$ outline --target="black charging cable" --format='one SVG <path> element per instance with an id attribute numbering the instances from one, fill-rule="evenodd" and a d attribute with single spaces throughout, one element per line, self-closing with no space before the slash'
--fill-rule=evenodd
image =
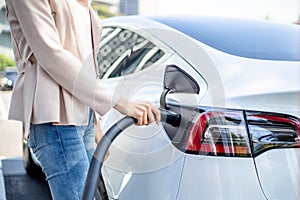
<path id="1" fill-rule="evenodd" d="M 106 133 L 97 146 L 92 159 L 90 165 L 81 200 L 93 200 L 96 194 L 96 189 L 99 185 L 100 190 L 100 194 L 96 195 L 98 200 L 107 200 L 108 198 L 105 186 L 103 180 L 101 172 L 102 167 L 106 153 L 109 148 L 111 144 L 119 134 L 127 128 L 136 123 L 137 121 L 136 119 L 128 116 L 126 116 L 113 125 Z M 179 127 L 181 118 L 180 114 L 175 113 L 170 111 L 161 109 L 161 122 L 169 124 L 175 127 Z"/>

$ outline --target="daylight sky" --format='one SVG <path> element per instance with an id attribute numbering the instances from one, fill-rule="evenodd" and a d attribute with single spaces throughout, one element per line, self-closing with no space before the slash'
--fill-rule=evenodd
<path id="1" fill-rule="evenodd" d="M 230 16 L 237 17 L 249 18 L 264 19 L 267 17 L 271 20 L 279 21 L 284 22 L 294 22 L 297 20 L 300 13 L 300 0 L 140 0 L 140 15 L 165 14 L 197 14 Z"/>

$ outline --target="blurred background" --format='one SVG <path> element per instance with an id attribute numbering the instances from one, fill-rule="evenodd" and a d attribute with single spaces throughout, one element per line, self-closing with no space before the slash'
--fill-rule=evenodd
<path id="1" fill-rule="evenodd" d="M 300 0 L 284 0 L 286 1 L 278 0 L 150 0 L 93 0 L 92 5 L 94 9 L 102 19 L 109 17 L 121 15 L 212 15 L 259 19 L 282 22 L 283 23 L 291 23 L 300 24 Z M 11 44 L 9 28 L 6 21 L 5 0 L 0 0 L 0 71 L 3 71 L 6 66 L 11 65 L 15 65 L 8 60 L 13 57 L 11 48 Z"/>

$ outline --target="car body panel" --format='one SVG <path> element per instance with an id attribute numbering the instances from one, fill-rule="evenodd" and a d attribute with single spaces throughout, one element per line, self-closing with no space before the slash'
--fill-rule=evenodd
<path id="1" fill-rule="evenodd" d="M 106 187 L 109 195 L 112 199 L 171 199 L 176 199 L 177 192 L 179 188 L 181 173 L 185 156 L 182 152 L 178 151 L 171 143 L 168 137 L 161 126 L 157 126 L 156 124 L 153 124 L 149 127 L 136 127 L 134 126 L 127 129 L 113 142 L 110 148 L 110 155 L 104 164 L 102 171 L 106 183 Z M 122 116 L 117 112 L 114 111 L 109 113 L 104 120 L 115 120 L 117 115 Z M 135 191 L 133 195 L 132 191 Z"/>
<path id="2" fill-rule="evenodd" d="M 245 199 L 250 199 L 261 200 L 266 199 L 260 187 L 260 184 L 256 176 L 256 170 L 252 158 L 239 158 L 213 157 L 197 155 L 188 155 L 185 160 L 179 193 L 177 199 L 199 199 L 213 200 L 218 199 L 238 200 Z"/>
<path id="3" fill-rule="evenodd" d="M 239 108 L 244 109 L 286 113 L 300 117 L 300 62 L 292 61 L 282 61 L 262 60 L 245 58 L 234 56 L 206 47 L 209 56 L 212 57 L 218 72 L 221 78 L 224 91 L 224 101 L 226 101 L 226 107 Z M 202 103 L 205 104 L 204 100 Z"/>
<path id="4" fill-rule="evenodd" d="M 102 171 L 109 180 L 105 180 L 106 186 L 110 199 L 143 199 L 147 200 L 154 199 L 161 199 L 172 200 L 176 199 L 177 193 L 179 189 L 180 179 L 180 173 L 182 169 L 183 165 L 183 159 L 179 159 L 174 162 L 170 165 L 162 169 L 146 173 L 134 173 L 130 171 L 126 172 L 122 172 L 110 168 L 106 168 Z M 144 158 L 146 159 L 149 157 L 145 156 Z"/>
<path id="5" fill-rule="evenodd" d="M 299 180 L 300 164 L 300 152 L 299 148 L 291 148 L 287 149 L 273 149 L 266 152 L 258 156 L 255 160 L 257 168 L 257 172 L 264 192 L 269 199 L 299 199 L 299 192 L 300 184 Z"/>

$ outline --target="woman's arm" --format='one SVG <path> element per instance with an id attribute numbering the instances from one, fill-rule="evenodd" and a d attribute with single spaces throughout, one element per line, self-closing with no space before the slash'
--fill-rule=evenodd
<path id="1" fill-rule="evenodd" d="M 119 98 L 118 95 L 114 94 L 111 90 L 103 86 L 89 70 L 84 70 L 86 69 L 85 65 L 92 64 L 94 63 L 83 63 L 71 53 L 62 47 L 57 29 L 50 9 L 49 0 L 41 0 L 37 1 L 31 0 L 7 0 L 16 14 L 19 24 L 21 27 L 22 33 L 25 37 L 39 64 L 48 74 L 54 80 L 66 90 L 85 104 L 91 107 L 101 114 L 106 113 L 111 107 L 115 105 Z M 93 60 L 92 57 L 89 59 Z"/>

